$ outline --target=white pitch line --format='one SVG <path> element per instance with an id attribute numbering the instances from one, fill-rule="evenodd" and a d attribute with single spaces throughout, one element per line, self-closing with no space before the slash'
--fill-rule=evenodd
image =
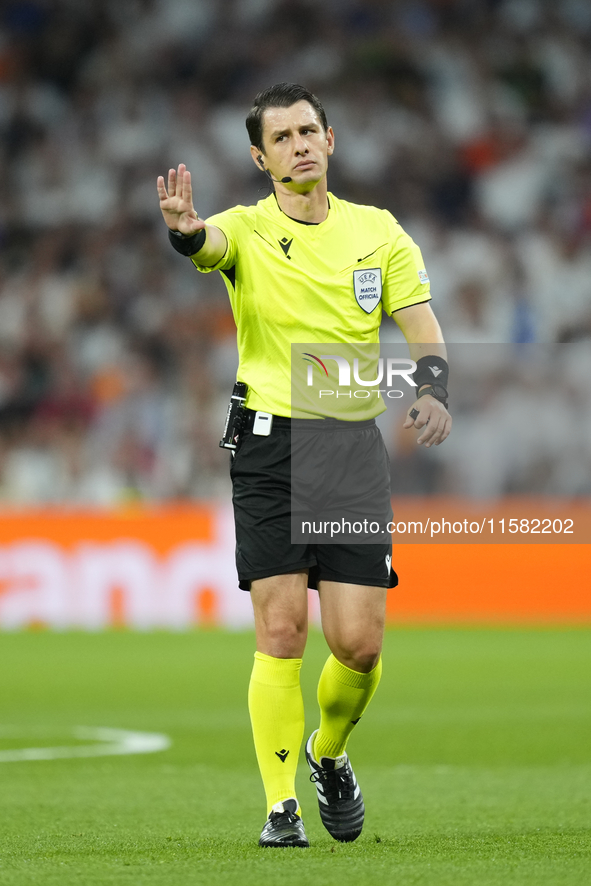
<path id="1" fill-rule="evenodd" d="M 77 758 L 154 753 L 168 749 L 171 745 L 171 739 L 165 734 L 96 727 L 75 727 L 72 731 L 74 738 L 95 740 L 100 743 L 88 745 L 22 748 L 0 751 L 0 763 L 26 761 Z"/>

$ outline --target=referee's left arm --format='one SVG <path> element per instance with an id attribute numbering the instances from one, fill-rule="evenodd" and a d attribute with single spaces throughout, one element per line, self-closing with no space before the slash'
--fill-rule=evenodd
<path id="1" fill-rule="evenodd" d="M 406 307 L 394 312 L 393 317 L 403 334 L 409 346 L 410 356 L 417 364 L 424 358 L 436 357 L 446 365 L 447 353 L 440 326 L 428 302 Z M 415 427 L 423 430 L 416 442 L 428 448 L 432 445 L 438 445 L 446 439 L 451 431 L 452 420 L 445 404 L 428 393 L 416 399 L 408 411 L 403 427 L 408 428 Z M 419 384 L 417 393 L 429 386 L 427 382 Z"/>

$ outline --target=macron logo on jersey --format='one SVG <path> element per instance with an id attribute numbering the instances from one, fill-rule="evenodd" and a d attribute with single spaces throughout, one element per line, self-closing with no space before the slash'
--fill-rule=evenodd
<path id="1" fill-rule="evenodd" d="M 291 260 L 291 258 L 288 253 L 291 245 L 293 241 L 293 238 L 289 240 L 285 237 L 278 241 L 281 248 L 288 259 Z"/>

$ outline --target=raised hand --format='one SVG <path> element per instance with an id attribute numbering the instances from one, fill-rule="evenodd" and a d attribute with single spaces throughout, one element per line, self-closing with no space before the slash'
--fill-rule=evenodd
<path id="1" fill-rule="evenodd" d="M 166 224 L 172 231 L 179 231 L 186 235 L 191 235 L 205 227 L 205 222 L 199 218 L 193 206 L 191 179 L 191 174 L 186 168 L 185 164 L 179 164 L 177 172 L 171 168 L 168 174 L 168 192 L 165 186 L 164 177 L 160 175 L 157 180 L 157 187 L 161 210 Z"/>

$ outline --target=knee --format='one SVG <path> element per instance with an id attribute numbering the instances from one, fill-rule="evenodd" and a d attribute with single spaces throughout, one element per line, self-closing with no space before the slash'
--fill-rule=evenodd
<path id="1" fill-rule="evenodd" d="M 257 626 L 257 646 L 260 651 L 277 658 L 302 658 L 307 636 L 307 624 L 305 619 L 295 618 L 279 618 L 275 617 L 262 620 Z"/>
<path id="2" fill-rule="evenodd" d="M 379 661 L 381 653 L 381 643 L 372 642 L 360 637 L 357 641 L 353 640 L 346 643 L 341 643 L 337 649 L 332 649 L 333 653 L 338 660 L 347 667 L 360 673 L 368 673 L 376 667 Z"/>

